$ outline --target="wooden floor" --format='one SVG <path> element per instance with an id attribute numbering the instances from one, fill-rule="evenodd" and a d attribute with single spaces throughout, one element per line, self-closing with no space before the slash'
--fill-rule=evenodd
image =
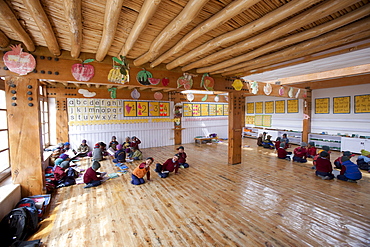
<path id="1" fill-rule="evenodd" d="M 108 181 L 100 187 L 85 189 L 80 185 L 59 189 L 52 202 L 49 216 L 43 221 L 40 229 L 31 239 L 41 238 L 46 246 L 85 246 L 89 247 L 102 246 L 268 246 L 370 246 L 370 173 L 363 172 L 364 178 L 356 184 L 336 180 L 330 181 L 317 178 L 311 169 L 312 163 L 300 164 L 277 159 L 274 151 L 255 146 L 256 140 L 244 138 L 243 161 L 240 165 L 227 165 L 227 143 L 196 146 L 192 144 L 184 144 L 190 168 L 180 170 L 180 175 L 171 174 L 167 179 L 161 179 L 152 169 L 152 180 L 144 185 L 136 186 L 130 184 L 131 174 L 124 174 L 120 177 Z M 175 153 L 175 146 L 143 149 L 144 157 L 153 156 L 156 162 L 163 162 Z M 113 172 L 117 170 L 110 160 L 102 162 L 102 171 Z M 130 171 L 139 163 L 128 164 Z M 332 161 L 338 156 L 339 152 L 333 152 Z M 81 165 L 87 168 L 88 159 Z"/>

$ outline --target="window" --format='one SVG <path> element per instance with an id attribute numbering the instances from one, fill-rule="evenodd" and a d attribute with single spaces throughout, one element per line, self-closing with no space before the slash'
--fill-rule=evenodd
<path id="1" fill-rule="evenodd" d="M 0 146 L 0 181 L 6 176 L 10 174 L 10 162 L 9 149 L 8 128 L 7 117 L 6 100 L 6 96 L 4 88 L 3 88 L 1 84 L 0 91 L 0 141 L 1 139 Z M 4 81 L 0 80 L 0 85 L 2 81 L 3 82 Z"/>
<path id="2" fill-rule="evenodd" d="M 41 131 L 42 139 L 41 137 L 42 145 L 43 149 L 44 149 L 49 146 L 50 146 L 50 137 L 49 118 L 49 106 L 47 97 L 46 88 L 45 86 L 40 86 L 40 105 L 41 125 Z"/>

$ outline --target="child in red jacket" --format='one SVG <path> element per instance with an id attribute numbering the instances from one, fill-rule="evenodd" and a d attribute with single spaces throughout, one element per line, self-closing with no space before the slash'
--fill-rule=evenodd
<path id="1" fill-rule="evenodd" d="M 185 152 L 184 153 L 184 148 L 185 147 L 181 146 L 177 148 L 179 157 L 178 160 L 179 166 L 182 168 L 188 168 L 189 166 L 188 162 L 187 164 L 186 161 L 187 156 Z"/>
<path id="2" fill-rule="evenodd" d="M 86 184 L 85 188 L 95 187 L 99 185 L 107 179 L 107 178 L 103 177 L 107 174 L 98 172 L 97 171 L 101 166 L 99 162 L 98 161 L 94 161 L 91 167 L 88 168 L 85 173 L 83 179 Z"/>
<path id="3" fill-rule="evenodd" d="M 304 142 L 302 142 L 300 147 L 298 147 L 294 149 L 294 154 L 293 161 L 302 163 L 306 163 L 307 161 L 306 157 L 307 155 L 307 151 L 306 146 L 308 145 Z"/>
<path id="4" fill-rule="evenodd" d="M 171 172 L 175 171 L 175 174 L 178 174 L 179 165 L 178 162 L 179 155 L 178 154 L 174 154 L 176 155 L 172 157 L 174 158 L 167 159 L 167 161 L 162 164 L 164 165 L 162 165 L 159 163 L 156 164 L 155 172 L 159 173 L 158 174 L 161 178 L 165 178 L 169 176 L 169 172 Z"/>
<path id="5" fill-rule="evenodd" d="M 333 168 L 332 167 L 330 160 L 328 159 L 329 155 L 330 154 L 326 151 L 322 151 L 321 153 L 320 151 L 320 157 L 317 158 L 316 163 L 316 170 L 315 174 L 325 180 L 329 180 L 334 178 L 334 176 L 332 173 Z"/>
<path id="6" fill-rule="evenodd" d="M 151 157 L 149 157 L 145 160 L 146 161 L 142 163 L 137 167 L 136 167 L 132 173 L 132 179 L 131 184 L 138 185 L 143 184 L 145 183 L 144 176 L 146 175 L 148 182 L 150 179 L 150 166 L 153 162 L 155 160 Z"/>
<path id="7" fill-rule="evenodd" d="M 285 143 L 280 143 L 280 146 L 277 151 L 278 157 L 280 159 L 285 159 L 290 161 L 291 159 L 290 154 L 291 156 L 292 152 L 287 152 L 285 148 Z"/>
<path id="8" fill-rule="evenodd" d="M 316 155 L 317 150 L 316 149 L 314 142 L 309 142 L 307 150 L 307 158 L 314 158 Z"/>

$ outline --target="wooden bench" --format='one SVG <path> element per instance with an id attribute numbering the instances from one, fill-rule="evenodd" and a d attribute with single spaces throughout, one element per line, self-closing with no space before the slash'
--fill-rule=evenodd
<path id="1" fill-rule="evenodd" d="M 194 138 L 195 144 L 200 143 L 198 144 L 208 143 L 212 143 L 213 140 L 217 141 L 216 142 L 218 141 L 218 137 L 196 137 Z"/>

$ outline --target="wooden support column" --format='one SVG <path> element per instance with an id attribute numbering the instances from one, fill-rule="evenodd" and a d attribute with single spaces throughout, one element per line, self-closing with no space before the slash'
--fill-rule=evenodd
<path id="1" fill-rule="evenodd" d="M 228 165 L 235 165 L 241 163 L 242 130 L 244 126 L 245 120 L 245 98 L 242 92 L 229 92 L 229 110 L 228 123 L 229 127 L 228 136 Z"/>
<path id="2" fill-rule="evenodd" d="M 303 109 L 304 117 L 303 122 L 302 141 L 308 143 L 309 139 L 308 140 L 308 135 L 311 131 L 311 121 L 312 103 L 312 90 L 308 89 L 307 92 L 307 98 L 304 99 L 303 104 Z"/>
<path id="3" fill-rule="evenodd" d="M 181 121 L 182 117 L 182 107 L 176 106 L 177 103 L 181 103 L 181 93 L 177 92 L 174 92 L 172 93 L 175 106 L 174 105 L 175 111 L 174 118 L 179 118 L 180 120 L 180 122 L 174 122 L 174 144 L 177 145 L 181 145 L 182 143 L 182 125 Z M 177 112 L 178 111 L 180 112 Z"/>
<path id="4" fill-rule="evenodd" d="M 31 79 L 23 77 L 6 77 L 5 82 L 6 97 L 9 134 L 9 143 L 10 153 L 11 171 L 13 183 L 21 185 L 22 197 L 33 195 L 44 194 L 44 173 L 42 167 L 42 159 L 41 130 L 39 100 L 39 83 L 37 79 Z M 28 99 L 32 96 L 32 100 Z"/>
<path id="5" fill-rule="evenodd" d="M 67 103 L 67 99 L 65 98 L 56 98 L 56 135 L 57 143 L 66 142 L 69 140 L 68 130 L 68 122 Z"/>

